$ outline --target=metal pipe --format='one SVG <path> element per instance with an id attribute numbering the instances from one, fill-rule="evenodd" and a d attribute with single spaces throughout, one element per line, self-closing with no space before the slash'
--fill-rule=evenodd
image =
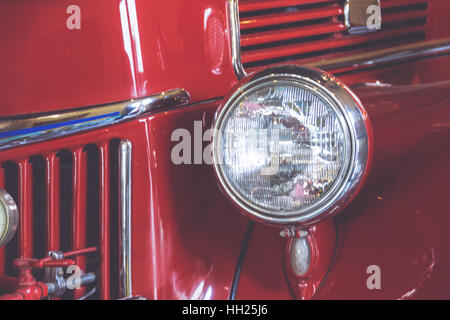
<path id="1" fill-rule="evenodd" d="M 97 277 L 95 273 L 85 273 L 87 274 L 82 274 L 80 277 L 80 285 L 83 286 L 93 283 L 96 281 Z M 48 294 L 52 294 L 56 292 L 59 288 L 59 284 L 56 282 L 49 282 L 44 284 L 48 287 Z"/>

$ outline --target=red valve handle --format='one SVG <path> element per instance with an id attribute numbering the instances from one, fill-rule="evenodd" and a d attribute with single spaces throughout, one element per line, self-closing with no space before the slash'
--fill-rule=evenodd
<path id="1" fill-rule="evenodd" d="M 67 267 L 76 263 L 73 260 L 69 259 L 54 260 L 48 257 L 43 259 L 23 258 L 15 259 L 13 263 L 15 267 L 20 268 L 34 268 L 55 267 Z"/>

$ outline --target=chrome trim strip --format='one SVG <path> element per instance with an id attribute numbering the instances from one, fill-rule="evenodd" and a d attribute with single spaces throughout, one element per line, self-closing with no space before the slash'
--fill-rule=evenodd
<path id="1" fill-rule="evenodd" d="M 239 80 L 243 78 L 247 75 L 244 69 L 241 61 L 240 42 L 240 30 L 239 17 L 238 0 L 228 0 L 228 9 L 230 29 L 231 49 L 231 54 L 233 67 L 236 74 Z"/>
<path id="2" fill-rule="evenodd" d="M 443 54 L 450 54 L 450 38 L 444 38 L 444 39 L 425 41 L 417 43 L 393 47 L 393 48 L 370 51 L 360 54 L 354 54 L 333 59 L 320 60 L 315 62 L 305 64 L 305 65 L 321 69 L 329 72 L 342 70 L 349 71 L 361 68 L 365 68 L 381 66 L 385 64 L 421 59 Z M 229 17 L 232 61 L 233 67 L 238 78 L 241 79 L 245 77 L 246 73 L 241 61 L 240 44 L 240 30 L 239 19 L 238 0 L 228 0 Z"/>
<path id="3" fill-rule="evenodd" d="M 131 227 L 132 209 L 131 203 L 132 167 L 132 146 L 131 142 L 127 140 L 120 141 L 119 159 L 120 177 L 120 245 L 119 243 L 120 249 L 121 260 L 120 269 L 120 297 L 123 298 L 132 296 L 132 269 L 131 248 L 132 236 Z"/>
<path id="4" fill-rule="evenodd" d="M 14 119 L 0 120 L 0 150 L 45 140 L 61 137 L 67 135 L 105 126 L 114 124 L 140 116 L 163 107 L 186 104 L 190 101 L 190 97 L 187 91 L 183 89 L 174 89 L 143 98 L 121 102 L 90 107 L 78 110 L 19 118 Z"/>
<path id="5" fill-rule="evenodd" d="M 307 64 L 309 66 L 329 71 L 349 71 L 362 68 L 378 67 L 382 65 L 408 61 L 432 57 L 437 55 L 450 54 L 450 38 L 446 38 L 444 39 L 434 40 L 411 44 L 399 46 L 391 48 L 365 52 L 364 53 L 331 59 L 322 60 Z"/>

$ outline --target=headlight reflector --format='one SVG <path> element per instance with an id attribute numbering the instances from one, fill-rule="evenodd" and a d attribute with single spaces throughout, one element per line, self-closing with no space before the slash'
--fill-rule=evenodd
<path id="1" fill-rule="evenodd" d="M 309 222 L 323 213 L 331 211 L 333 204 L 337 203 L 349 187 L 348 182 L 354 178 L 355 166 L 360 166 L 358 170 L 365 169 L 368 157 L 368 147 L 367 130 L 363 115 L 354 97 L 329 76 L 316 70 L 302 67 L 285 67 L 273 72 L 267 71 L 254 77 L 231 96 L 220 111 L 215 125 L 216 133 L 214 140 L 214 161 L 217 174 L 222 185 L 235 202 L 253 216 L 273 224 L 281 224 Z M 363 126 L 363 137 L 357 137 Z M 331 86 L 339 95 L 327 88 Z M 359 127 L 355 129 L 355 118 Z M 344 96 L 344 103 L 338 100 Z"/>

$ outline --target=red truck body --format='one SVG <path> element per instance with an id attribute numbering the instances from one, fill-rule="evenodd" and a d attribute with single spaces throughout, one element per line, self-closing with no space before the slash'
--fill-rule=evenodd
<path id="1" fill-rule="evenodd" d="M 0 294 L 11 294 L 16 288 L 7 281 L 16 276 L 12 264 L 15 257 L 43 259 L 50 250 L 75 250 L 96 246 L 94 269 L 98 273 L 96 298 L 120 298 L 117 281 L 119 259 L 112 249 L 117 247 L 115 206 L 118 195 L 110 190 L 118 185 L 111 170 L 116 165 L 111 141 L 126 140 L 132 143 L 131 198 L 131 295 L 154 299 L 227 299 L 248 219 L 241 214 L 220 189 L 212 166 L 207 164 L 177 165 L 171 161 L 172 131 L 183 127 L 194 135 L 194 121 L 201 121 L 203 132 L 212 126 L 217 109 L 240 80 L 233 67 L 229 1 L 224 0 L 166 1 L 125 0 L 109 1 L 77 0 L 81 15 L 81 29 L 67 29 L 66 21 L 71 14 L 66 11 L 73 1 L 4 1 L 0 2 L 0 116 L 2 121 L 14 122 L 35 115 L 48 115 L 150 96 L 176 88 L 184 89 L 190 96 L 189 104 L 168 106 L 120 123 L 29 144 L 25 143 L 0 150 L 0 185 L 12 194 L 19 206 L 20 220 L 14 248 L 0 248 Z M 311 227 L 317 246 L 317 271 L 320 276 L 305 283 L 306 288 L 296 288 L 285 267 L 287 240 L 279 236 L 279 229 L 261 224 L 255 226 L 240 279 L 237 299 L 430 299 L 448 299 L 450 256 L 449 226 L 450 158 L 450 22 L 445 16 L 450 8 L 448 1 L 428 0 L 426 38 L 410 42 L 411 46 L 441 41 L 444 50 L 432 55 L 393 63 L 344 69 L 325 68 L 354 91 L 365 107 L 373 127 L 373 161 L 367 181 L 350 205 L 337 215 Z M 63 211 L 60 196 L 51 197 L 66 179 L 55 164 L 61 162 L 61 149 L 71 157 L 72 187 L 68 189 L 71 205 Z M 386 49 L 382 47 L 358 48 L 349 53 L 328 53 L 319 59 L 314 56 L 275 64 L 307 64 L 321 68 L 318 62 Z M 382 270 L 382 290 L 369 290 L 366 285 L 369 265 L 379 265 Z M 89 192 L 90 158 L 97 162 L 98 199 L 93 202 Z M 45 188 L 43 209 L 35 210 L 38 188 Z M 86 268 L 90 255 L 74 256 L 76 264 Z M 78 298 L 87 292 L 82 288 L 64 297 Z M 258 72 L 268 66 L 249 66 L 246 72 Z M 93 211 L 98 217 L 93 231 L 89 228 Z M 258 5 L 258 1 L 242 1 L 242 6 Z M 89 155 L 86 146 L 93 146 L 97 151 Z M 63 230 L 61 221 L 69 221 L 70 226 Z M 40 165 L 44 176 L 33 173 Z M 42 186 L 32 182 L 41 179 Z"/>

